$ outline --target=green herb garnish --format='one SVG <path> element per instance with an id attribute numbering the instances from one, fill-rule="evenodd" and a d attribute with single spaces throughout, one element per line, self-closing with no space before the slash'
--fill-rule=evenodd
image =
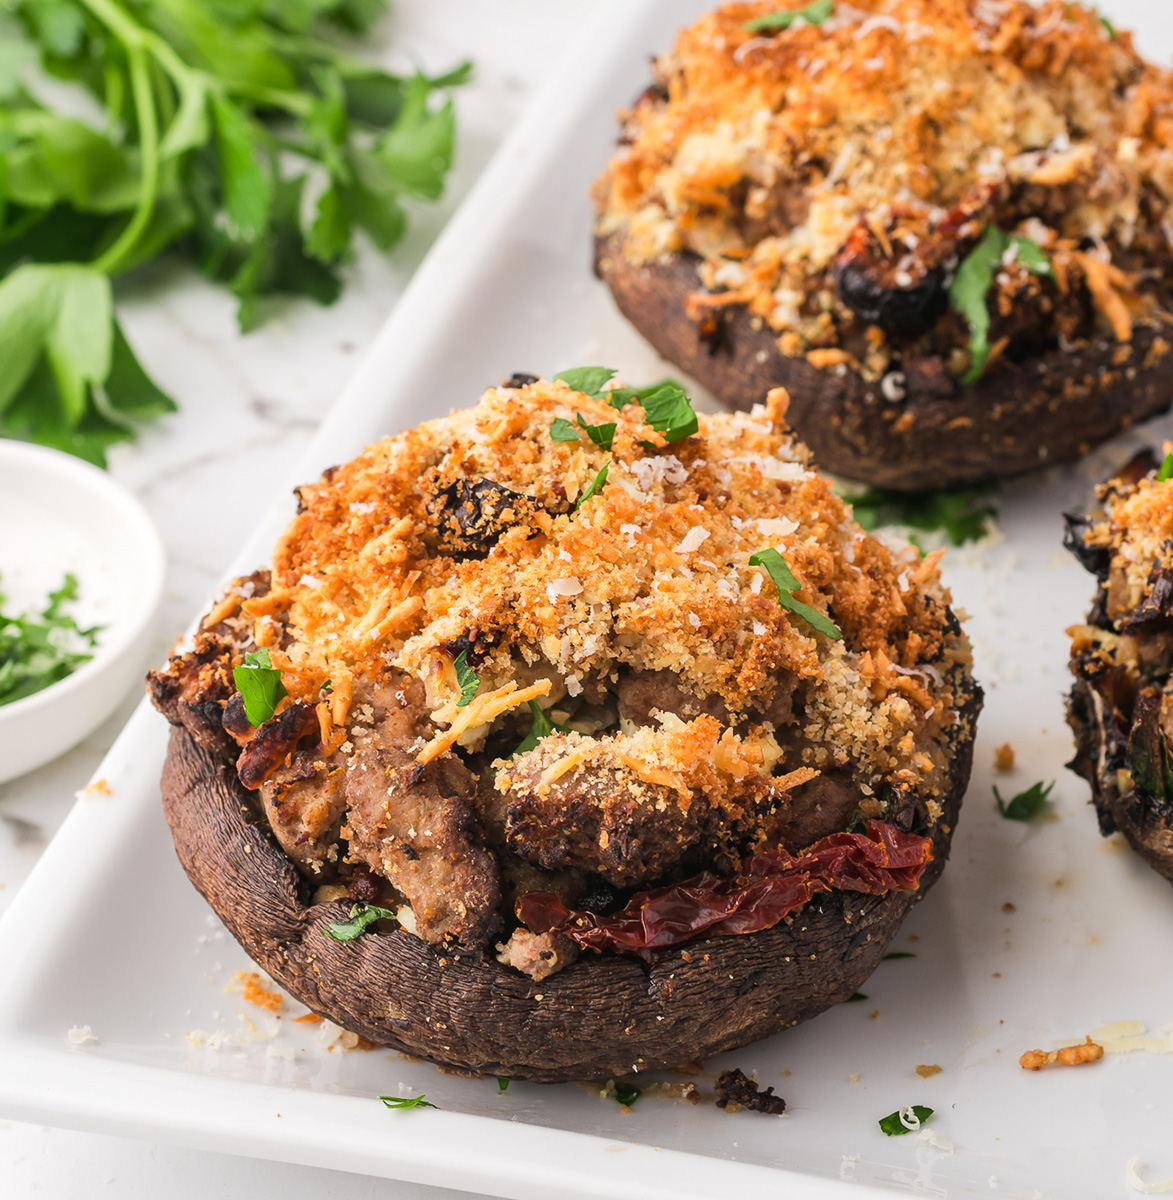
<path id="1" fill-rule="evenodd" d="M 810 25 L 821 26 L 834 12 L 834 0 L 815 0 L 804 8 L 799 10 L 779 11 L 754 19 L 743 26 L 747 31 L 758 32 L 788 29 L 800 18 Z"/>
<path id="2" fill-rule="evenodd" d="M 0 286 L 0 434 L 42 442 L 103 465 L 110 445 L 135 439 L 137 426 L 176 407 L 141 367 L 116 318 L 110 282 L 167 253 L 181 257 L 237 296 L 241 329 L 252 329 L 262 320 L 261 297 L 292 292 L 328 305 L 338 298 L 356 229 L 386 251 L 402 238 L 407 222 L 404 197 L 438 198 L 453 156 L 454 114 L 450 103 L 434 104 L 435 95 L 468 80 L 468 66 L 440 77 L 394 75 L 353 58 L 339 47 L 338 32 L 363 34 L 384 13 L 387 0 L 205 0 L 7 0 L 0 37 Z M 52 90 L 24 83 L 24 68 L 52 80 Z M 94 110 L 83 122 L 71 114 Z"/>
<path id="3" fill-rule="evenodd" d="M 624 1083 L 615 1083 L 615 1099 L 619 1104 L 630 1107 L 639 1099 L 642 1094 L 642 1090 L 632 1085 Z"/>
<path id="4" fill-rule="evenodd" d="M 577 413 L 574 423 L 560 417 L 555 418 L 550 427 L 550 438 L 556 442 L 578 442 L 581 431 L 586 433 L 591 441 L 605 450 L 611 450 L 617 426 L 616 422 L 602 422 L 593 424 L 585 421 L 581 413 Z"/>
<path id="5" fill-rule="evenodd" d="M 233 668 L 234 681 L 243 699 L 246 717 L 253 728 L 258 728 L 272 718 L 277 705 L 288 693 L 281 680 L 281 672 L 272 666 L 268 648 L 262 648 L 257 651 L 244 654 L 244 665 Z"/>
<path id="6" fill-rule="evenodd" d="M 564 382 L 573 390 L 597 399 L 604 398 L 603 388 L 617 373 L 614 369 L 596 366 L 569 369 L 556 374 L 553 380 Z"/>
<path id="7" fill-rule="evenodd" d="M 438 1106 L 426 1100 L 425 1094 L 417 1097 L 378 1096 L 387 1108 L 399 1110 L 427 1108 L 438 1109 Z"/>
<path id="8" fill-rule="evenodd" d="M 699 428 L 698 418 L 689 398 L 681 386 L 673 382 L 666 382 L 640 396 L 647 422 L 652 428 L 663 434 L 667 442 L 674 443 L 696 434 Z"/>
<path id="9" fill-rule="evenodd" d="M 1108 36 L 1109 40 L 1116 40 L 1118 35 L 1118 31 L 1110 19 L 1101 13 L 1097 12 L 1097 17 L 1100 24 Z"/>
<path id="10" fill-rule="evenodd" d="M 458 655 L 453 664 L 461 691 L 457 707 L 466 707 L 473 699 L 480 685 L 479 677 L 467 661 L 467 651 L 462 650 Z"/>
<path id="11" fill-rule="evenodd" d="M 768 548 L 750 555 L 749 565 L 763 567 L 775 585 L 780 605 L 802 619 L 818 632 L 833 640 L 841 640 L 842 634 L 836 625 L 827 617 L 813 608 L 795 599 L 795 593 L 801 590 L 801 585 L 790 569 L 783 556 L 775 548 Z"/>
<path id="12" fill-rule="evenodd" d="M 867 1001 L 869 998 L 866 994 L 859 992 L 855 992 L 843 1003 L 851 1003 Z"/>
<path id="13" fill-rule="evenodd" d="M 985 500 L 991 489 L 978 487 L 949 490 L 914 492 L 901 492 L 882 489 L 870 489 L 858 495 L 845 497 L 852 506 L 855 520 L 866 530 L 871 531 L 882 526 L 897 526 L 902 528 L 942 533 L 950 544 L 958 546 L 979 540 L 988 534 L 998 515 L 997 507 Z"/>
<path id="14" fill-rule="evenodd" d="M 508 1089 L 510 1081 L 508 1078 L 502 1077 L 497 1077 L 497 1081 L 499 1092 L 504 1092 Z"/>
<path id="15" fill-rule="evenodd" d="M 1048 797 L 1054 786 L 1054 780 L 1044 788 L 1042 781 L 1038 781 L 1029 788 L 1017 794 L 1007 802 L 1003 801 L 996 784 L 993 788 L 997 809 L 1004 818 L 1019 821 L 1030 821 L 1042 813 L 1046 807 Z"/>
<path id="16" fill-rule="evenodd" d="M 917 957 L 914 952 L 897 951 L 886 954 L 882 957 L 881 961 L 886 961 L 915 958 Z"/>
<path id="17" fill-rule="evenodd" d="M 544 712 L 536 699 L 528 702 L 533 718 L 530 732 L 514 752 L 513 757 L 533 750 L 542 739 L 554 732 L 570 732 L 569 728 L 552 721 Z"/>
<path id="18" fill-rule="evenodd" d="M 933 1114 L 934 1110 L 925 1106 L 914 1105 L 896 1111 L 878 1121 L 879 1129 L 888 1136 L 900 1136 L 919 1128 L 924 1125 Z M 901 1120 L 901 1113 L 911 1113 L 915 1119 L 916 1123 L 912 1128 Z"/>
<path id="19" fill-rule="evenodd" d="M 366 932 L 371 925 L 382 919 L 394 919 L 398 916 L 395 911 L 363 903 L 357 903 L 352 906 L 349 920 L 341 922 L 333 922 L 323 927 L 323 931 L 334 940 L 345 941 L 355 940 Z"/>
<path id="20" fill-rule="evenodd" d="M 576 503 L 575 508 L 576 513 L 586 501 L 601 491 L 606 482 L 609 471 L 610 463 L 606 463 L 600 470 Z"/>
<path id="21" fill-rule="evenodd" d="M 63 608 L 78 597 L 78 580 L 73 574 L 66 574 L 60 588 L 50 594 L 44 608 L 38 616 L 9 616 L 0 612 L 0 707 L 38 692 L 64 679 L 93 657 L 91 650 L 95 647 L 99 627 L 81 629 L 72 616 L 64 615 Z M 4 599 L 0 594 L 0 606 Z"/>
<path id="22" fill-rule="evenodd" d="M 1173 452 L 1169 452 L 1165 457 L 1158 471 L 1156 478 L 1156 482 L 1165 482 L 1173 477 Z"/>
<path id="23" fill-rule="evenodd" d="M 988 297 L 996 272 L 1010 247 L 1017 248 L 1018 260 L 1032 273 L 1042 276 L 1053 276 L 1053 269 L 1043 249 L 1030 239 L 1017 235 L 1009 235 L 992 223 L 985 230 L 981 238 L 961 263 L 950 286 L 949 294 L 952 305 L 969 323 L 971 331 L 970 351 L 971 365 L 962 382 L 969 384 L 980 378 L 987 364 L 991 348 L 988 339 L 990 320 Z"/>

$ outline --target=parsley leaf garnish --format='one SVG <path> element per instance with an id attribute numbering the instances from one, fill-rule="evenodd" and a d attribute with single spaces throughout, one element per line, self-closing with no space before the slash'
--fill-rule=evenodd
<path id="1" fill-rule="evenodd" d="M 358 903 L 352 906 L 349 920 L 342 922 L 333 922 L 323 927 L 323 931 L 334 940 L 343 941 L 355 940 L 367 931 L 370 926 L 380 919 L 396 918 L 397 912 L 376 906 Z"/>
<path id="2" fill-rule="evenodd" d="M 1026 237 L 1008 234 L 992 223 L 960 265 L 950 287 L 949 294 L 952 305 L 969 323 L 971 331 L 970 353 L 971 365 L 962 382 L 972 383 L 981 377 L 987 364 L 991 348 L 988 339 L 990 320 L 988 297 L 996 272 L 1010 247 L 1016 248 L 1019 261 L 1035 275 L 1052 276 L 1053 272 L 1049 259 L 1039 245 Z"/>
<path id="3" fill-rule="evenodd" d="M 480 680 L 478 675 L 468 663 L 466 650 L 462 650 L 453 663 L 461 693 L 457 707 L 466 707 L 473 699 L 480 685 Z"/>
<path id="4" fill-rule="evenodd" d="M 1097 17 L 1102 27 L 1110 40 L 1116 40 L 1118 35 L 1117 30 L 1112 21 L 1107 17 L 1101 13 L 1097 12 Z"/>
<path id="5" fill-rule="evenodd" d="M 1165 457 L 1158 471 L 1156 478 L 1156 482 L 1165 482 L 1173 477 L 1173 452 L 1169 452 Z"/>
<path id="6" fill-rule="evenodd" d="M 415 1097 L 381 1096 L 377 1097 L 389 1108 L 399 1110 L 427 1108 L 438 1109 L 438 1106 L 426 1100 L 425 1094 Z"/>
<path id="7" fill-rule="evenodd" d="M 867 1001 L 870 998 L 866 994 L 859 992 L 855 992 L 843 1003 L 851 1003 Z"/>
<path id="8" fill-rule="evenodd" d="M 579 498 L 575 505 L 576 512 L 591 498 L 601 491 L 606 482 L 609 471 L 610 462 L 601 468 L 585 491 Z"/>
<path id="9" fill-rule="evenodd" d="M 917 957 L 915 953 L 903 951 L 898 951 L 885 954 L 880 961 L 887 961 L 914 958 Z"/>
<path id="10" fill-rule="evenodd" d="M 746 23 L 742 28 L 754 32 L 772 31 L 788 29 L 800 18 L 810 25 L 821 26 L 834 12 L 834 0 L 815 0 L 804 8 L 799 10 L 780 11 L 768 14 Z"/>
<path id="11" fill-rule="evenodd" d="M 620 1082 L 615 1084 L 615 1099 L 619 1104 L 630 1107 L 639 1099 L 642 1094 L 642 1090 L 633 1085 Z"/>
<path id="12" fill-rule="evenodd" d="M 679 384 L 672 382 L 665 382 L 652 391 L 640 395 L 647 422 L 652 428 L 663 434 L 668 443 L 675 443 L 697 433 L 699 428 L 698 417 L 687 394 Z"/>
<path id="13" fill-rule="evenodd" d="M 277 705 L 288 693 L 282 682 L 280 671 L 272 666 L 268 648 L 262 648 L 257 651 L 244 654 L 244 664 L 233 669 L 234 682 L 242 697 L 246 716 L 252 727 L 258 728 L 272 718 Z"/>
<path id="14" fill-rule="evenodd" d="M 934 1110 L 924 1106 L 914 1105 L 896 1111 L 878 1121 L 879 1129 L 888 1136 L 901 1136 L 914 1130 L 901 1120 L 901 1113 L 912 1113 L 916 1123 L 912 1128 L 918 1128 L 924 1125 L 933 1114 Z"/>
<path id="15" fill-rule="evenodd" d="M 833 640 L 842 640 L 842 633 L 830 619 L 813 608 L 795 599 L 794 594 L 801 590 L 801 584 L 793 574 L 781 553 L 772 547 L 750 555 L 749 565 L 763 567 L 775 585 L 780 605 L 802 619 L 818 632 Z"/>
<path id="16" fill-rule="evenodd" d="M 60 588 L 50 594 L 40 616 L 9 616 L 0 612 L 0 706 L 16 701 L 40 691 L 65 678 L 94 656 L 89 652 L 96 644 L 98 628 L 82 629 L 71 616 L 65 615 L 61 609 L 78 597 L 78 580 L 73 574 L 66 574 Z"/>
<path id="17" fill-rule="evenodd" d="M 496 1077 L 499 1090 L 499 1092 L 504 1092 L 508 1089 L 510 1081 L 508 1078 L 502 1077 Z"/>
<path id="18" fill-rule="evenodd" d="M 533 750 L 542 739 L 554 732 L 570 732 L 569 728 L 552 721 L 545 713 L 536 699 L 528 702 L 533 718 L 530 732 L 513 753 L 513 757 Z"/>
<path id="19" fill-rule="evenodd" d="M 581 431 L 586 433 L 591 441 L 605 450 L 611 450 L 617 424 L 613 422 L 587 423 L 580 412 L 573 423 L 561 417 L 556 417 L 550 427 L 550 438 L 556 442 L 578 442 Z"/>
<path id="20" fill-rule="evenodd" d="M 976 487 L 959 489 L 916 492 L 901 492 L 872 488 L 858 495 L 845 497 L 853 508 L 854 518 L 861 527 L 869 531 L 888 525 L 931 532 L 942 532 L 951 545 L 958 546 L 979 540 L 989 532 L 998 515 L 997 506 L 984 501 L 990 492 L 989 488 Z"/>
<path id="21" fill-rule="evenodd" d="M 436 95 L 467 81 L 468 65 L 442 76 L 395 75 L 351 57 L 339 46 L 338 32 L 363 33 L 385 12 L 387 0 L 309 0 L 203 4 L 188 0 L 8 0 L 0 42 L 0 156 L 4 160 L 0 221 L 0 434 L 50 445 L 103 465 L 110 445 L 134 440 L 140 423 L 174 410 L 174 404 L 145 373 L 117 322 L 110 281 L 166 253 L 184 258 L 236 296 L 243 331 L 260 323 L 264 296 L 295 292 L 327 305 L 337 300 L 356 231 L 387 251 L 402 238 L 408 221 L 402 198 L 436 199 L 453 160 L 455 118 L 451 102 Z M 55 80 L 51 91 L 22 82 L 24 66 Z M 92 122 L 69 115 L 96 108 Z"/>
<path id="22" fill-rule="evenodd" d="M 573 390 L 597 399 L 602 395 L 604 386 L 618 373 L 613 369 L 597 366 L 573 368 L 556 374 L 553 380 L 564 382 Z"/>
<path id="23" fill-rule="evenodd" d="M 997 809 L 1004 818 L 1023 822 L 1032 820 L 1045 810 L 1048 797 L 1054 786 L 1054 781 L 1044 787 L 1042 781 L 1038 781 L 1029 788 L 1017 794 L 1007 802 L 1003 801 L 996 784 L 993 788 Z"/>

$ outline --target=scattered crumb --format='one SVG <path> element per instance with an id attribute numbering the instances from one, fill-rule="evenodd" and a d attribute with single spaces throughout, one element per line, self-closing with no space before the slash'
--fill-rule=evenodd
<path id="1" fill-rule="evenodd" d="M 1002 911 L 1005 913 L 1013 913 L 1017 911 L 1016 906 L 1011 902 L 1007 902 L 1002 905 Z"/>
<path id="2" fill-rule="evenodd" d="M 1129 1185 L 1137 1192 L 1150 1195 L 1173 1192 L 1173 1178 L 1151 1183 L 1142 1180 L 1139 1175 L 1139 1168 L 1146 1164 L 1138 1157 L 1133 1157 L 1126 1165 L 1126 1179 Z"/>
<path id="3" fill-rule="evenodd" d="M 1004 773 L 1013 770 L 1015 763 L 1015 752 L 1012 746 L 1008 742 L 996 748 L 994 755 L 994 765 L 996 770 Z"/>
<path id="4" fill-rule="evenodd" d="M 92 782 L 78 793 L 78 796 L 97 795 L 108 796 L 112 795 L 112 790 L 105 778 L 100 778 Z"/>
<path id="5" fill-rule="evenodd" d="M 233 991 L 239 988 L 245 1001 L 271 1012 L 278 1012 L 282 1006 L 284 997 L 281 992 L 263 986 L 258 972 L 235 971 L 227 990 Z"/>
<path id="6" fill-rule="evenodd" d="M 849 1078 L 851 1083 L 858 1083 L 860 1077 L 858 1073 L 852 1073 Z"/>
<path id="7" fill-rule="evenodd" d="M 782 1115 L 785 1111 L 785 1099 L 775 1095 L 772 1086 L 760 1092 L 758 1083 L 745 1075 L 740 1069 L 722 1071 L 716 1082 L 716 1105 L 728 1112 L 735 1112 L 743 1107 L 749 1110 L 771 1115 Z"/>
<path id="8" fill-rule="evenodd" d="M 99 1039 L 89 1025 L 71 1027 L 67 1034 L 68 1039 L 73 1045 L 81 1047 L 99 1044 Z"/>
<path id="9" fill-rule="evenodd" d="M 322 1022 L 324 1018 L 319 1015 L 312 1012 L 308 1012 L 298 1017 L 292 1018 L 292 1023 L 317 1024 Z"/>
<path id="10" fill-rule="evenodd" d="M 921 1077 L 926 1079 L 934 1076 L 942 1072 L 943 1068 L 937 1064 L 920 1064 L 915 1067 L 916 1074 Z"/>
<path id="11" fill-rule="evenodd" d="M 879 1009 L 875 1010 L 870 1013 L 871 1018 L 879 1018 L 881 1014 Z"/>
<path id="12" fill-rule="evenodd" d="M 951 1141 L 933 1129 L 923 1129 L 918 1136 L 918 1143 L 940 1151 L 944 1153 L 953 1153 L 954 1145 Z"/>
<path id="13" fill-rule="evenodd" d="M 1036 1071 L 1047 1065 L 1081 1065 L 1103 1059 L 1104 1051 L 1102 1046 L 1093 1042 L 1089 1035 L 1084 1044 L 1078 1044 L 1047 1052 L 1040 1050 L 1027 1051 L 1019 1058 L 1020 1066 L 1025 1069 Z"/>

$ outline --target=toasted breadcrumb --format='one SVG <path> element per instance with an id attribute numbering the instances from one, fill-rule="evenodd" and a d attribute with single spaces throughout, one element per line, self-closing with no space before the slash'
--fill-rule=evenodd
<path id="1" fill-rule="evenodd" d="M 1015 763 L 1015 752 L 1010 743 L 1005 743 L 994 750 L 994 765 L 996 770 L 1004 773 L 1013 770 Z"/>
<path id="2" fill-rule="evenodd" d="M 1105 1051 L 1102 1046 L 1093 1042 L 1089 1035 L 1084 1044 L 1078 1044 L 1051 1051 L 1033 1050 L 1025 1052 L 1020 1058 L 1020 1066 L 1025 1069 L 1036 1071 L 1051 1065 L 1082 1065 L 1102 1059 Z"/>

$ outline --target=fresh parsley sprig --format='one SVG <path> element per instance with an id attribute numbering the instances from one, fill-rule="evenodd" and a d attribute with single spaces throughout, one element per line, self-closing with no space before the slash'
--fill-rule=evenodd
<path id="1" fill-rule="evenodd" d="M 990 325 L 988 297 L 996 272 L 1008 250 L 1015 248 L 1019 262 L 1036 276 L 1053 277 L 1053 269 L 1045 252 L 1036 242 L 1023 236 L 1008 234 L 992 223 L 985 230 L 981 238 L 961 263 L 950 286 L 949 294 L 952 305 L 969 322 L 971 333 L 970 350 L 971 366 L 962 379 L 966 384 L 976 382 L 984 372 L 991 350 L 988 338 Z"/>
<path id="2" fill-rule="evenodd" d="M 1165 482 L 1173 477 L 1173 451 L 1166 455 L 1159 468 L 1156 477 L 1156 482 Z"/>
<path id="3" fill-rule="evenodd" d="M 284 292 L 333 303 L 358 229 L 384 251 L 399 242 L 407 225 L 404 197 L 437 198 L 452 160 L 454 117 L 451 102 L 434 103 L 434 96 L 468 80 L 468 66 L 438 77 L 394 75 L 354 59 L 338 46 L 337 32 L 364 33 L 386 8 L 385 0 L 297 0 L 289 3 L 225 0 L 7 0 L 0 15 L 0 403 L 0 434 L 52 445 L 103 465 L 110 445 L 134 439 L 140 423 L 175 409 L 173 403 L 145 374 L 116 320 L 110 281 L 169 251 L 181 255 L 237 296 L 242 330 L 261 322 L 263 296 Z M 29 69 L 55 77 L 54 91 L 25 83 Z M 88 124 L 69 114 L 97 102 L 101 119 Z"/>
<path id="4" fill-rule="evenodd" d="M 398 1110 L 403 1110 L 429 1108 L 438 1110 L 438 1106 L 426 1100 L 426 1096 L 422 1094 L 416 1097 L 378 1096 L 387 1108 Z"/>
<path id="5" fill-rule="evenodd" d="M 619 1082 L 614 1085 L 614 1098 L 621 1105 L 629 1107 L 635 1103 L 642 1095 L 642 1089 L 627 1083 Z"/>
<path id="6" fill-rule="evenodd" d="M 282 681 L 280 670 L 273 667 L 268 647 L 245 653 L 243 665 L 233 668 L 233 678 L 244 704 L 246 717 L 254 728 L 258 728 L 273 717 L 277 704 L 289 694 Z"/>
<path id="7" fill-rule="evenodd" d="M 571 422 L 561 417 L 556 417 L 550 426 L 550 438 L 556 442 L 578 442 L 580 438 L 580 431 L 585 433 L 592 442 L 607 451 L 611 450 L 617 426 L 616 422 L 587 423 L 581 413 L 577 413 L 575 422 Z"/>
<path id="8" fill-rule="evenodd" d="M 526 753 L 536 748 L 542 739 L 554 732 L 570 732 L 569 728 L 553 721 L 549 718 L 536 700 L 529 700 L 528 705 L 532 714 L 532 725 L 529 733 L 514 752 L 513 757 Z"/>
<path id="9" fill-rule="evenodd" d="M 795 594 L 801 590 L 801 584 L 789 567 L 781 553 L 772 547 L 750 555 L 749 565 L 763 567 L 775 585 L 779 604 L 799 617 L 818 632 L 835 641 L 842 640 L 842 634 L 838 627 L 827 617 L 813 608 L 795 599 Z"/>
<path id="10" fill-rule="evenodd" d="M 606 482 L 609 472 L 610 463 L 605 463 L 576 502 L 574 510 L 576 512 L 580 510 L 587 500 L 600 493 Z"/>
<path id="11" fill-rule="evenodd" d="M 852 504 L 854 520 L 868 532 L 883 526 L 896 526 L 907 529 L 941 533 L 953 547 L 978 541 L 989 533 L 998 516 L 998 508 L 989 501 L 990 490 L 987 486 L 911 493 L 872 488 L 859 494 L 845 497 Z"/>
<path id="12" fill-rule="evenodd" d="M 800 18 L 809 25 L 820 26 L 828 20 L 834 11 L 834 0 L 814 0 L 804 8 L 797 10 L 783 10 L 768 14 L 745 23 L 744 29 L 754 32 L 770 32 L 788 29 Z"/>
<path id="13" fill-rule="evenodd" d="M 1015 795 L 1008 801 L 1003 801 L 996 784 L 993 789 L 997 808 L 1001 816 L 1008 819 L 1025 822 L 1029 821 L 1042 814 L 1046 810 L 1048 798 L 1055 785 L 1054 781 L 1044 787 L 1042 781 L 1038 781 L 1027 789 Z"/>
<path id="14" fill-rule="evenodd" d="M 607 390 L 605 386 L 616 376 L 615 370 L 603 367 L 580 367 L 557 373 L 553 379 L 564 382 L 573 389 L 620 410 L 631 403 L 640 403 L 644 410 L 647 424 L 662 434 L 669 445 L 698 433 L 699 425 L 697 415 L 685 390 L 677 380 L 667 379 L 645 388 L 619 387 Z M 551 436 L 558 441 L 569 441 L 570 422 L 557 417 L 551 429 Z M 611 439 L 614 435 L 614 426 L 607 424 L 588 427 L 579 416 L 578 423 L 597 443 L 609 428 Z M 555 426 L 558 430 L 558 436 L 553 435 Z"/>
<path id="15" fill-rule="evenodd" d="M 377 921 L 383 919 L 396 919 L 398 915 L 395 911 L 372 905 L 359 903 L 352 906 L 349 920 L 340 922 L 333 922 L 323 927 L 323 931 L 334 940 L 343 941 L 354 940 L 363 935 Z"/>
<path id="16" fill-rule="evenodd" d="M 921 1128 L 933 1114 L 934 1110 L 925 1106 L 913 1105 L 898 1110 L 879 1120 L 877 1125 L 886 1136 L 900 1136 Z"/>
<path id="17" fill-rule="evenodd" d="M 91 652 L 96 644 L 99 627 L 80 628 L 73 617 L 62 611 L 78 597 L 78 579 L 68 572 L 59 588 L 51 593 L 40 615 L 17 616 L 0 613 L 0 707 L 41 691 L 68 676 L 93 657 Z M 0 606 L 5 598 L 0 594 Z"/>

